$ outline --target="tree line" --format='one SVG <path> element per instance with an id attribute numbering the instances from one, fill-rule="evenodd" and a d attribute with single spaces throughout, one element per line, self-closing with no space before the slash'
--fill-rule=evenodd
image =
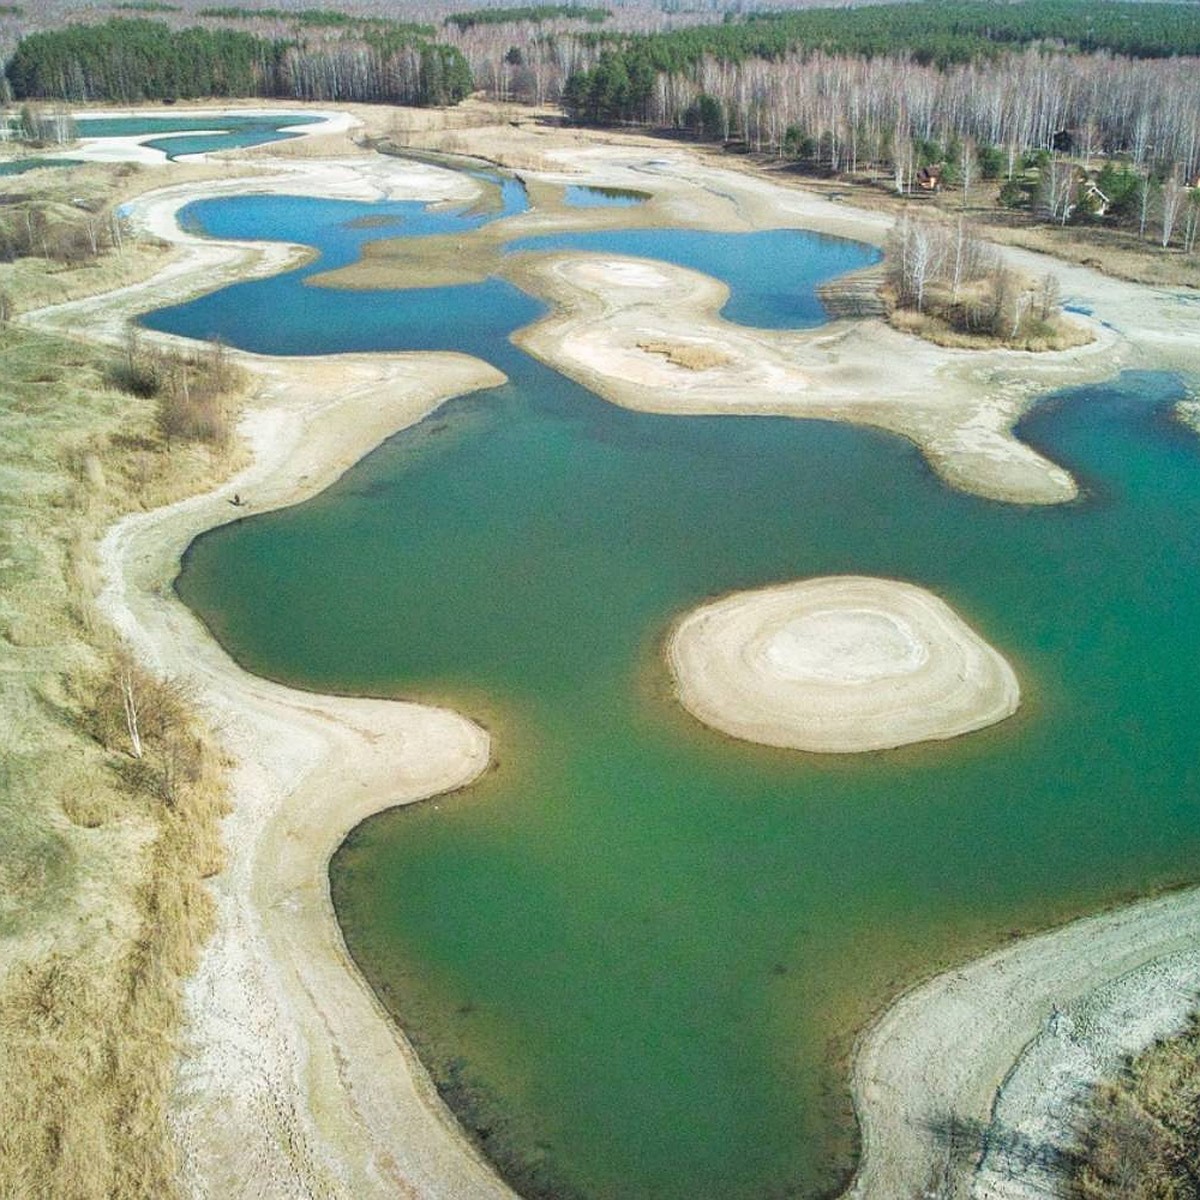
<path id="1" fill-rule="evenodd" d="M 567 4 L 549 4 L 503 8 L 486 8 L 450 14 L 445 20 L 446 24 L 456 26 L 461 32 L 479 25 L 494 25 L 527 23 L 540 24 L 553 20 L 582 21 L 593 24 L 602 24 L 612 15 L 609 9 L 601 7 L 586 7 Z"/>
<path id="2" fill-rule="evenodd" d="M 260 21 L 282 21 L 301 26 L 336 29 L 387 27 L 396 31 L 424 37 L 435 37 L 436 29 L 432 24 L 394 21 L 388 18 L 366 17 L 331 9 L 306 9 L 248 8 L 230 5 L 200 8 L 195 16 L 213 20 Z"/>
<path id="3" fill-rule="evenodd" d="M 645 57 L 657 71 L 680 71 L 710 56 L 731 63 L 756 58 L 776 60 L 799 51 L 871 58 L 903 54 L 922 65 L 946 66 L 997 58 L 1012 50 L 1033 45 L 1087 54 L 1103 52 L 1133 58 L 1165 58 L 1200 55 L 1200 5 L 1108 0 L 1086 5 L 1073 0 L 1026 0 L 1022 3 L 999 5 L 982 0 L 948 3 L 926 2 L 754 13 L 738 20 L 729 12 L 720 24 L 702 24 L 646 35 L 599 31 L 580 35 L 587 46 Z"/>
<path id="4" fill-rule="evenodd" d="M 149 19 L 120 19 L 32 34 L 21 40 L 4 71 L 14 99 L 133 102 L 214 97 L 275 97 L 327 101 L 358 101 L 426 105 L 457 103 L 473 90 L 474 83 L 468 62 L 457 47 L 431 40 L 402 24 L 377 22 L 360 35 L 307 43 L 297 40 L 263 38 L 247 31 L 193 27 L 179 30 Z"/>
<path id="5" fill-rule="evenodd" d="M 819 52 L 732 61 L 709 55 L 680 71 L 662 71 L 635 48 L 627 52 L 603 51 L 593 65 L 576 70 L 565 83 L 561 102 L 571 117 L 582 122 L 610 123 L 630 121 L 677 129 L 700 137 L 744 142 L 749 149 L 803 159 L 827 171 L 895 170 L 908 179 L 923 161 L 955 160 L 964 142 L 981 149 L 1010 177 L 1028 150 L 1068 150 L 1084 158 L 1126 155 L 1141 171 L 1178 172 L 1191 183 L 1200 171 L 1200 62 L 1193 58 L 1148 61 L 1030 49 L 996 58 L 941 68 L 900 55 L 872 59 Z"/>

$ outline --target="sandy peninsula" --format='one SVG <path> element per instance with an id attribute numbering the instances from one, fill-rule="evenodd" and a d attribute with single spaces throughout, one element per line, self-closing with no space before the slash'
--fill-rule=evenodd
<path id="1" fill-rule="evenodd" d="M 441 1105 L 425 1073 L 349 960 L 329 902 L 326 863 L 347 830 L 370 813 L 466 785 L 488 766 L 486 733 L 456 714 L 412 704 L 352 700 L 293 691 L 249 676 L 226 657 L 170 588 L 182 552 L 195 535 L 236 515 L 227 499 L 237 490 L 258 511 L 312 496 L 386 436 L 431 411 L 447 396 L 499 382 L 491 366 L 462 355 L 413 354 L 294 361 L 237 356 L 260 382 L 244 424 L 253 464 L 215 493 L 121 521 L 103 541 L 104 610 L 150 666 L 193 682 L 236 764 L 227 871 L 216 882 L 220 927 L 189 990 L 189 1017 L 175 1124 L 183 1156 L 183 1185 L 194 1196 L 512 1198 Z M 1103 278 L 1083 268 L 1061 268 L 1064 295 L 1093 311 L 1099 342 L 1049 363 L 1009 352 L 981 355 L 937 349 L 871 323 L 819 331 L 800 340 L 754 335 L 719 321 L 720 286 L 688 271 L 613 257 L 555 256 L 520 263 L 521 278 L 558 307 L 523 339 L 531 350 L 615 401 L 671 411 L 777 411 L 870 423 L 912 437 L 946 481 L 999 498 L 1059 502 L 1076 494 L 1071 476 L 1012 437 L 1012 425 L 1046 388 L 1106 377 L 1123 364 L 1197 363 L 1175 296 Z M 935 1131 L 952 1118 L 987 1129 L 1012 1066 L 1042 1033 L 1055 1005 L 1068 1014 L 1090 1003 L 1117 978 L 1131 981 L 1108 1026 L 1107 1050 L 1128 1045 L 1139 985 L 1193 950 L 1200 927 L 1200 891 L 1190 891 L 1086 920 L 1017 944 L 915 988 L 882 1014 L 860 1040 L 852 1077 L 865 1154 L 851 1194 L 883 1200 L 919 1193 L 933 1178 L 969 1179 L 976 1163 L 949 1163 Z M 462 198 L 463 178 L 398 160 L 279 161 L 257 154 L 241 179 L 151 195 L 135 203 L 132 220 L 180 248 L 172 265 L 145 285 L 28 316 L 31 324 L 117 342 L 132 315 L 251 273 L 278 270 L 305 252 L 299 247 L 221 245 L 184 235 L 173 219 L 181 203 L 223 187 L 366 196 L 404 194 L 434 200 Z M 666 189 L 681 224 L 695 196 L 720 196 L 735 226 L 785 224 L 880 240 L 884 218 L 699 161 L 687 150 L 546 136 L 537 145 L 544 178 Z M 880 661 L 914 665 L 917 642 L 868 617 L 892 649 L 858 671 L 879 678 Z M 660 348 L 689 342 L 721 353 L 699 370 Z M 767 656 L 794 674 L 795 628 Z M 1182 1010 L 1182 994 L 1166 989 L 1159 1027 Z M 502 154 L 505 129 L 495 128 L 484 143 Z M 737 380 L 753 366 L 754 386 Z M 811 675 L 812 651 L 799 655 Z"/>
<path id="2" fill-rule="evenodd" d="M 1114 337 L 1102 328 L 1093 344 L 1057 354 L 1035 355 L 1012 351 L 954 351 L 920 342 L 877 321 L 846 321 L 804 332 L 752 330 L 720 318 L 729 291 L 720 281 L 680 267 L 611 256 L 575 255 L 520 256 L 505 271 L 521 286 L 553 302 L 546 317 L 515 335 L 522 348 L 612 402 L 641 410 L 668 414 L 769 415 L 842 420 L 888 430 L 912 440 L 947 484 L 990 498 L 1019 503 L 1054 504 L 1074 499 L 1079 489 L 1070 474 L 1014 435 L 1013 424 L 1037 396 L 1055 387 L 1111 375 Z"/>
<path id="3" fill-rule="evenodd" d="M 1021 692 L 1011 666 L 939 597 L 907 582 L 854 576 L 831 576 L 739 592 L 693 609 L 675 625 L 666 651 L 680 702 L 699 720 L 731 736 L 774 746 L 824 753 L 854 753 L 958 736 L 1000 721 L 1016 712 Z"/>

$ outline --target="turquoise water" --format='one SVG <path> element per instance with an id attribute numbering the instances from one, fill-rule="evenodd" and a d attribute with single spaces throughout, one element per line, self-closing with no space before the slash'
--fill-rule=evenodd
<path id="1" fill-rule="evenodd" d="M 143 144 L 163 152 L 170 160 L 187 155 L 249 147 L 299 136 L 282 130 L 318 122 L 321 118 L 308 115 L 281 113 L 268 116 L 242 116 L 211 114 L 207 116 L 90 118 L 81 116 L 76 121 L 79 137 L 126 137 L 146 135 Z M 186 136 L 194 131 L 211 132 Z M 147 135 L 173 135 L 152 138 Z"/>
<path id="2" fill-rule="evenodd" d="M 729 320 L 754 327 L 773 329 L 804 328 L 823 323 L 828 318 L 816 294 L 817 285 L 835 276 L 871 265 L 880 258 L 877 250 L 848 240 L 784 229 L 733 235 L 691 230 L 643 229 L 540 236 L 514 241 L 507 246 L 508 252 L 577 250 L 657 258 L 720 278 L 731 287 L 731 296 L 720 314 Z"/>
<path id="3" fill-rule="evenodd" d="M 1086 481 L 1086 500 L 1051 510 L 998 505 L 948 491 L 899 438 L 830 424 L 765 418 L 664 418 L 614 408 L 515 351 L 502 336 L 539 309 L 495 280 L 424 304 L 430 293 L 364 295 L 302 286 L 300 273 L 224 333 L 236 345 L 308 353 L 360 347 L 358 321 L 391 346 L 408 340 L 478 351 L 510 373 L 508 386 L 456 401 L 381 447 L 327 492 L 300 507 L 244 520 L 201 537 L 188 552 L 178 590 L 248 669 L 310 688 L 450 701 L 494 732 L 497 768 L 468 792 L 366 821 L 339 851 L 331 871 L 334 900 L 353 955 L 413 1038 L 450 1102 L 525 1196 L 697 1200 L 817 1195 L 838 1184 L 854 1161 L 843 1058 L 861 1021 L 904 981 L 1009 933 L 1194 875 L 1200 841 L 1199 738 L 1194 717 L 1200 560 L 1194 529 L 1200 465 L 1192 438 L 1163 417 L 1181 388 L 1170 376 L 1138 375 L 1056 397 L 1022 431 Z M 936 589 L 1012 659 L 1026 698 L 1016 719 L 948 744 L 846 758 L 792 754 L 731 742 L 694 723 L 674 705 L 658 649 L 673 616 L 718 591 L 837 571 L 902 577 Z M 296 237 L 305 220 L 329 259 L 353 253 L 352 212 L 244 199 L 192 211 L 213 232 Z M 211 297 L 151 320 L 180 332 L 200 332 L 226 309 Z M 743 254 L 759 295 L 787 296 L 791 265 Z M 774 319 L 803 321 L 806 304 L 792 294 Z M 404 211 L 414 233 L 436 218 Z"/>

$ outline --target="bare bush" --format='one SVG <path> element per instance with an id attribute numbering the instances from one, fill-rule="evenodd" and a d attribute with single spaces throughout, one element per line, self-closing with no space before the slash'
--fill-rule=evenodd
<path id="1" fill-rule="evenodd" d="M 893 325 L 946 345 L 977 345 L 990 341 L 1030 350 L 1059 349 L 1091 340 L 1081 328 L 1067 325 L 1059 314 L 1059 287 L 1055 276 L 1047 274 L 1035 287 L 1001 265 L 995 251 L 980 238 L 963 217 L 951 223 L 932 216 L 905 211 L 895 225 L 887 246 L 885 297 L 891 302 Z"/>
<path id="2" fill-rule="evenodd" d="M 1085 1128 L 1080 1132 L 1079 1147 L 1071 1179 L 1070 1195 L 1076 1200 L 1186 1200 L 1200 1195 L 1200 1036 L 1200 1025 L 1194 1020 L 1189 1030 L 1179 1037 L 1156 1044 L 1134 1061 L 1118 1081 L 1105 1085 L 1095 1092 Z"/>
<path id="3" fill-rule="evenodd" d="M 232 361 L 225 347 L 217 341 L 201 352 L 190 354 L 145 345 L 135 330 L 130 330 L 124 355 L 110 365 L 107 375 L 109 384 L 133 395 L 157 401 L 156 424 L 159 434 L 169 447 L 176 442 L 201 442 L 218 449 L 225 449 L 231 441 L 234 413 L 231 397 L 243 384 L 243 373 Z"/>

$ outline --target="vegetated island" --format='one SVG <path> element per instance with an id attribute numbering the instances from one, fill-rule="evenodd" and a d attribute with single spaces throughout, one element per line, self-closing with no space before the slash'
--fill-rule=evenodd
<path id="1" fill-rule="evenodd" d="M 737 738 L 805 751 L 844 753 L 888 749 L 915 742 L 946 739 L 998 722 L 1016 712 L 1021 691 L 1013 668 L 939 597 L 910 583 L 856 576 L 831 576 L 735 593 L 695 609 L 678 621 L 668 641 L 667 656 L 681 704 L 702 722 Z"/>

